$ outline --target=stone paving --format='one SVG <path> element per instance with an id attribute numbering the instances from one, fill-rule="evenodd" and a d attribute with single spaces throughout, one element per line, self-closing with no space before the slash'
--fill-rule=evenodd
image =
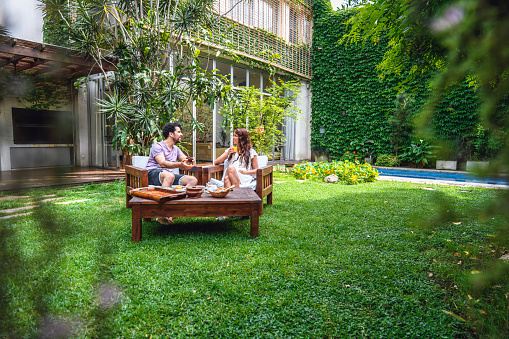
<path id="1" fill-rule="evenodd" d="M 388 176 L 384 176 L 380 175 L 379 180 L 384 181 L 389 181 L 410 182 L 424 184 L 446 185 L 468 187 L 481 187 L 493 189 L 509 189 L 509 185 L 500 185 L 469 182 L 448 181 L 444 180 L 424 179 L 402 177 Z"/>

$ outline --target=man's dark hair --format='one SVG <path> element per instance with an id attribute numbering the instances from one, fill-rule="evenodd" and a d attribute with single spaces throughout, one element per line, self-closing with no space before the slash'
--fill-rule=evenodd
<path id="1" fill-rule="evenodd" d="M 163 136 L 166 140 L 168 138 L 169 134 L 170 133 L 174 133 L 177 126 L 178 127 L 181 129 L 181 127 L 180 123 L 176 122 L 172 122 L 165 124 L 163 128 Z"/>

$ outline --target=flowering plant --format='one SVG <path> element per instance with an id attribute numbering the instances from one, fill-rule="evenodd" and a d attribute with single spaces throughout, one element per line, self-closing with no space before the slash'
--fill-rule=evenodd
<path id="1" fill-rule="evenodd" d="M 296 165 L 290 172 L 298 179 L 310 179 L 315 178 L 322 179 L 329 175 L 334 174 L 338 175 L 338 181 L 347 184 L 356 184 L 375 181 L 379 176 L 378 171 L 368 164 L 363 164 L 347 161 L 334 161 L 330 162 L 317 162 L 313 163 L 305 162 Z"/>
<path id="2" fill-rule="evenodd" d="M 274 167 L 274 171 L 284 173 L 288 173 L 289 171 L 285 165 L 276 164 Z"/>
<path id="3" fill-rule="evenodd" d="M 354 152 L 347 151 L 341 158 L 342 161 L 348 161 L 354 163 L 359 164 L 359 160 L 358 162 L 356 151 L 352 151 Z"/>

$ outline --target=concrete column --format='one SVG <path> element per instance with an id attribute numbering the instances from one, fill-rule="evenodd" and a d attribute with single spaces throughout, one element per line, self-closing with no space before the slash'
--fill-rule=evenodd
<path id="1" fill-rule="evenodd" d="M 76 136 L 75 140 L 76 144 L 75 146 L 76 158 L 76 166 L 81 167 L 88 167 L 90 164 L 90 153 L 89 146 L 90 142 L 89 138 L 90 134 L 89 132 L 90 128 L 89 124 L 87 104 L 86 84 L 78 89 L 78 93 L 76 109 L 76 119 L 75 124 Z"/>
<path id="2" fill-rule="evenodd" d="M 310 83 L 302 80 L 300 88 L 300 96 L 298 106 L 302 113 L 296 122 L 295 129 L 295 160 L 307 160 L 311 159 L 311 147 L 310 143 L 311 137 L 311 98 Z"/>
<path id="3" fill-rule="evenodd" d="M 12 98 L 4 98 L 0 103 L 0 171 L 7 171 L 11 170 L 11 166 L 10 149 L 13 144 L 12 110 L 12 106 L 14 103 Z"/>

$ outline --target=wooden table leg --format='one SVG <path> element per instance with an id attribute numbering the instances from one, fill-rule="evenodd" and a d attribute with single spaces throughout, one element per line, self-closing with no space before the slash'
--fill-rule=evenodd
<path id="1" fill-rule="evenodd" d="M 253 239 L 254 238 L 259 236 L 259 214 L 255 210 L 251 216 L 250 224 L 251 222 L 250 235 Z"/>
<path id="2" fill-rule="evenodd" d="M 137 205 L 133 205 L 132 209 L 132 241 L 140 242 L 142 235 L 142 226 L 141 211 L 141 207 L 138 203 Z"/>

